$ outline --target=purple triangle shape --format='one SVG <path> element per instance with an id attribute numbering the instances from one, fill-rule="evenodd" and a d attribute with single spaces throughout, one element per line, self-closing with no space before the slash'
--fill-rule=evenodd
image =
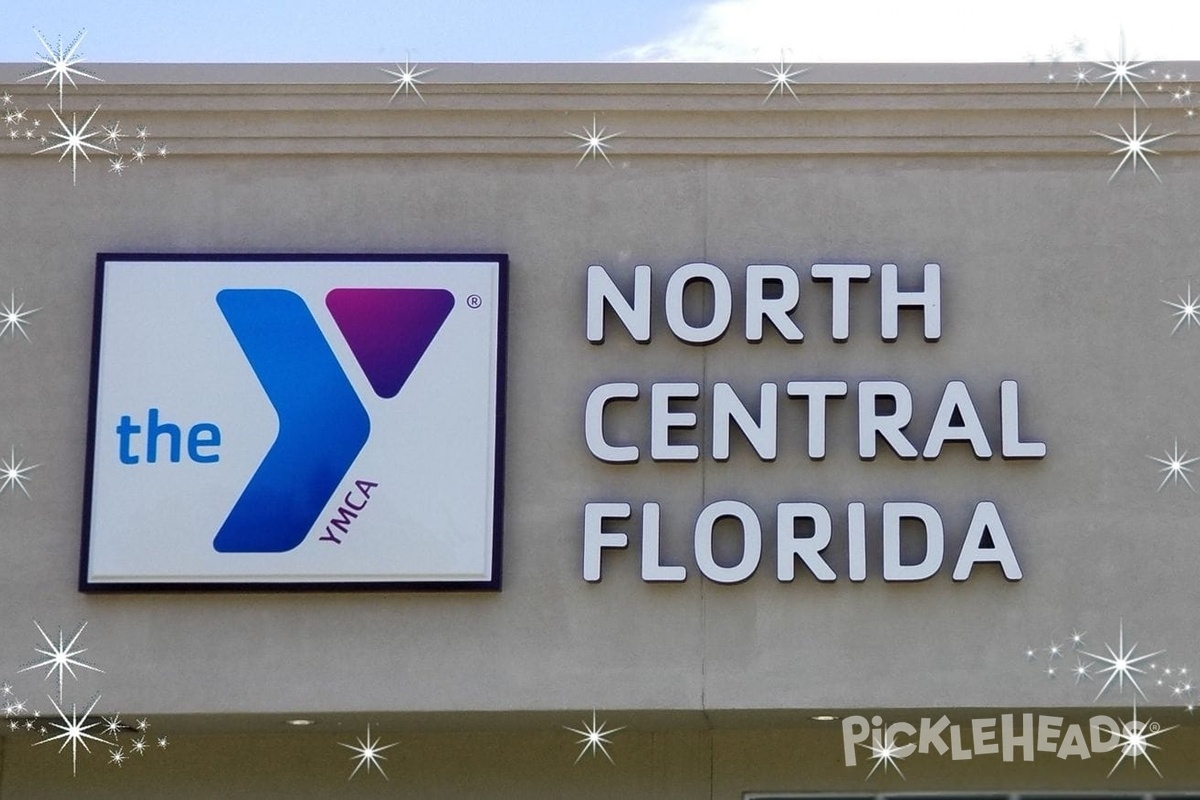
<path id="1" fill-rule="evenodd" d="M 326 305 L 376 394 L 384 398 L 392 398 L 398 394 L 444 323 L 454 305 L 454 294 L 444 289 L 382 288 L 341 288 L 331 290 L 326 297 Z"/>

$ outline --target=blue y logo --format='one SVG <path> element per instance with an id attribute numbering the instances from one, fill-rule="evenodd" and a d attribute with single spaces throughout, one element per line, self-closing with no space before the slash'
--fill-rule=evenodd
<path id="1" fill-rule="evenodd" d="M 370 433 L 370 420 L 363 405 L 304 301 L 295 292 L 279 289 L 228 289 L 218 292 L 217 303 L 277 415 L 280 431 L 212 543 L 217 552 L 286 552 L 303 541 L 365 445 Z M 334 289 L 327 295 L 326 304 L 377 394 L 386 398 L 397 394 L 455 305 L 452 293 L 442 289 Z"/>

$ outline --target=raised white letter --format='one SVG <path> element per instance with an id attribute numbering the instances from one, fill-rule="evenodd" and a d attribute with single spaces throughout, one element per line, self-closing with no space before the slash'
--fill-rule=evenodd
<path id="1" fill-rule="evenodd" d="M 992 454 L 991 447 L 970 396 L 965 383 L 961 381 L 950 381 L 946 387 L 932 426 L 923 454 L 925 459 L 933 459 L 939 457 L 943 444 L 947 441 L 959 441 L 970 442 L 977 459 L 989 459 Z M 962 424 L 954 424 L 956 411 Z"/>
<path id="2" fill-rule="evenodd" d="M 1022 573 L 995 504 L 989 501 L 984 501 L 977 504 L 956 565 L 952 576 L 954 581 L 964 581 L 969 579 L 974 563 L 993 562 L 1000 564 L 1007 580 L 1016 581 L 1022 579 Z M 992 543 L 991 547 L 983 547 L 982 542 L 985 535 L 989 537 Z"/>
<path id="3" fill-rule="evenodd" d="M 603 532 L 602 527 L 605 519 L 628 519 L 631 514 L 631 506 L 627 503 L 587 503 L 585 508 L 583 561 L 583 576 L 585 581 L 596 582 L 601 579 L 601 551 L 605 548 L 625 548 L 628 543 L 627 535 L 622 532 Z"/>
<path id="4" fill-rule="evenodd" d="M 609 401 L 618 399 L 635 400 L 640 395 L 637 383 L 610 383 L 598 386 L 592 391 L 587 400 L 585 412 L 585 437 L 590 452 L 598 459 L 612 463 L 623 463 L 636 462 L 639 457 L 639 450 L 635 445 L 617 446 L 610 445 L 604 437 L 603 428 L 603 416 L 605 407 Z"/>
<path id="5" fill-rule="evenodd" d="M 634 302 L 630 304 L 617 287 L 602 265 L 590 265 L 587 272 L 587 337 L 589 342 L 600 344 L 605 340 L 604 309 L 606 304 L 614 311 L 633 339 L 641 343 L 648 343 L 650 339 L 650 312 L 651 268 L 647 265 L 636 265 L 634 272 Z"/>
<path id="6" fill-rule="evenodd" d="M 787 384 L 787 392 L 790 397 L 808 397 L 808 455 L 811 460 L 822 460 L 826 454 L 826 402 L 828 397 L 845 397 L 848 389 L 845 381 L 792 381 Z"/>
<path id="7" fill-rule="evenodd" d="M 694 428 L 697 423 L 697 415 L 693 412 L 670 412 L 670 401 L 675 398 L 686 399 L 694 399 L 699 397 L 699 385 L 695 383 L 654 383 L 651 388 L 652 395 L 651 406 L 651 458 L 657 461 L 695 461 L 699 459 L 699 446 L 690 444 L 672 445 L 668 439 L 672 428 Z"/>
<path id="8" fill-rule="evenodd" d="M 1046 457 L 1046 445 L 1041 442 L 1020 442 L 1019 425 L 1019 404 L 1018 395 L 1019 387 L 1016 381 L 1008 380 L 1001 383 L 1001 417 L 1002 439 L 1002 457 L 1006 459 L 1013 458 L 1029 458 L 1040 459 Z"/>
<path id="9" fill-rule="evenodd" d="M 844 342 L 849 338 L 849 316 L 850 312 L 849 293 L 851 280 L 860 282 L 869 280 L 871 273 L 871 266 L 864 264 L 812 264 L 811 275 L 815 281 L 832 281 L 832 337 L 835 341 Z"/>
<path id="10" fill-rule="evenodd" d="M 763 461 L 772 461 L 776 458 L 777 440 L 777 384 L 765 383 L 760 386 L 760 422 L 756 423 L 751 414 L 728 383 L 717 382 L 713 387 L 712 402 L 713 438 L 712 453 L 714 459 L 724 461 L 730 458 L 730 429 L 734 422 Z"/>
<path id="11" fill-rule="evenodd" d="M 702 574 L 714 582 L 728 584 L 741 582 L 751 577 L 757 568 L 761 557 L 761 526 L 756 514 L 747 504 L 737 501 L 725 500 L 711 503 L 702 510 L 695 524 L 694 543 L 696 560 Z M 742 529 L 743 543 L 742 559 L 736 564 L 728 567 L 720 566 L 713 557 L 713 536 L 715 523 L 724 516 L 739 520 Z"/>
<path id="12" fill-rule="evenodd" d="M 830 544 L 832 527 L 830 512 L 821 504 L 810 502 L 780 503 L 777 509 L 777 575 L 780 582 L 791 582 L 795 576 L 795 557 L 799 556 L 817 580 L 827 582 L 836 580 L 836 574 L 819 554 Z M 813 523 L 813 535 L 809 537 L 797 537 L 795 522 L 800 519 L 811 519 Z"/>
<path id="13" fill-rule="evenodd" d="M 791 342 L 803 341 L 803 333 L 788 315 L 798 305 L 800 297 L 799 280 L 794 270 L 784 265 L 749 265 L 746 269 L 746 339 L 751 342 L 760 342 L 763 337 L 763 319 L 769 319 L 776 329 L 785 340 Z M 767 283 L 777 281 L 782 284 L 781 296 L 777 298 L 765 298 L 765 287 Z"/>
<path id="14" fill-rule="evenodd" d="M 853 502 L 848 505 L 848 576 L 851 581 L 858 582 L 865 581 L 866 577 L 865 511 L 865 505 L 860 502 Z"/>
<path id="15" fill-rule="evenodd" d="M 942 521 L 936 509 L 926 503 L 914 502 L 886 502 L 883 506 L 883 576 L 885 581 L 921 581 L 933 576 L 941 566 L 944 549 L 944 534 Z M 900 552 L 901 520 L 905 518 L 920 520 L 925 529 L 925 554 L 923 560 L 916 564 L 906 565 L 901 563 Z"/>
<path id="16" fill-rule="evenodd" d="M 642 510 L 642 579 L 648 582 L 681 582 L 686 580 L 686 569 L 682 566 L 660 564 L 660 507 L 658 503 L 644 503 Z"/>
<path id="17" fill-rule="evenodd" d="M 707 344 L 717 340 L 725 333 L 730 321 L 732 309 L 732 292 L 727 278 L 723 272 L 715 266 L 707 263 L 697 262 L 681 266 L 671 275 L 666 288 L 666 317 L 671 331 L 682 341 L 692 344 Z M 685 318 L 683 309 L 685 288 L 691 281 L 704 281 L 712 287 L 713 303 L 713 316 L 707 324 L 697 327 L 690 325 Z"/>
<path id="18" fill-rule="evenodd" d="M 873 460 L 876 455 L 876 436 L 881 435 L 901 459 L 915 459 L 918 451 L 901 431 L 910 423 L 912 414 L 912 403 L 911 394 L 905 385 L 896 381 L 864 381 L 859 383 L 859 456 L 865 460 Z M 878 412 L 877 401 L 880 397 L 891 397 L 894 401 L 895 409 L 893 413 L 884 415 Z"/>
<path id="19" fill-rule="evenodd" d="M 881 334 L 884 341 L 895 341 L 898 337 L 898 312 L 901 307 L 921 308 L 923 313 L 924 329 L 924 337 L 926 341 L 936 341 L 941 336 L 940 289 L 940 265 L 931 263 L 924 266 L 924 285 L 922 290 L 902 293 L 898 288 L 897 266 L 893 264 L 883 264 L 881 270 L 882 283 L 881 298 Z"/>

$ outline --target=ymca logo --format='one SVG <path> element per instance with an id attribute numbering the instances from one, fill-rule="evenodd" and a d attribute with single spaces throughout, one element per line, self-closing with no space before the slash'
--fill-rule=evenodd
<path id="1" fill-rule="evenodd" d="M 225 289 L 217 294 L 218 305 L 280 420 L 277 438 L 216 535 L 212 545 L 219 552 L 285 552 L 301 544 L 366 443 L 371 428 L 368 414 L 304 301 L 293 292 L 279 289 Z M 377 396 L 391 399 L 398 394 L 454 307 L 454 295 L 443 289 L 338 289 L 328 292 L 326 305 Z"/>
<path id="2" fill-rule="evenodd" d="M 270 256 L 134 255 L 100 256 L 93 401 L 81 587 L 130 586 L 285 584 L 343 586 L 357 583 L 420 588 L 499 587 L 505 288 L 505 256 Z"/>

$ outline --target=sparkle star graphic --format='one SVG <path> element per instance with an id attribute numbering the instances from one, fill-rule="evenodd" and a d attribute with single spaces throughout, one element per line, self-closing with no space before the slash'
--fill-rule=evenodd
<path id="1" fill-rule="evenodd" d="M 1090 671 L 1094 665 L 1092 661 L 1085 664 L 1083 660 L 1077 658 L 1077 662 L 1072 671 L 1075 677 L 1075 683 L 1079 684 L 1083 679 L 1090 680 L 1094 679 Z"/>
<path id="2" fill-rule="evenodd" d="M 379 746 L 380 737 L 371 738 L 370 725 L 368 723 L 365 742 L 362 738 L 356 737 L 357 745 L 338 742 L 340 745 L 349 749 L 356 753 L 350 758 L 358 762 L 347 780 L 352 779 L 362 766 L 366 765 L 368 775 L 372 767 L 376 768 L 387 781 L 387 776 L 379 762 L 386 759 L 380 752 L 395 746 L 399 743 L 392 743 Z"/>
<path id="3" fill-rule="evenodd" d="M 1162 749 L 1150 741 L 1154 737 L 1172 730 L 1178 726 L 1164 727 L 1148 719 L 1144 722 L 1138 722 L 1136 703 L 1133 707 L 1133 716 L 1131 722 L 1120 722 L 1120 730 L 1113 732 L 1117 739 L 1121 754 L 1109 774 L 1110 778 L 1126 757 L 1130 757 L 1135 768 L 1139 757 L 1144 758 L 1161 778 L 1161 773 L 1149 755 L 1149 749 Z"/>
<path id="4" fill-rule="evenodd" d="M 121 722 L 119 714 L 115 714 L 111 717 L 101 717 L 104 724 L 104 730 L 106 734 L 114 737 L 118 735 L 124 727 Z"/>
<path id="5" fill-rule="evenodd" d="M 58 677 L 58 697 L 61 702 L 64 672 L 69 672 L 73 678 L 78 678 L 73 667 L 77 667 L 103 673 L 101 669 L 77 659 L 76 656 L 86 652 L 86 648 L 76 648 L 75 645 L 87 624 L 85 621 L 65 645 L 62 629 L 60 628 L 57 646 L 35 620 L 35 625 L 48 645 L 48 650 L 35 646 L 35 651 L 48 657 L 42 661 L 25 666 L 18 672 L 22 672 L 43 667 L 48 667 L 45 680 L 57 671 Z"/>
<path id="6" fill-rule="evenodd" d="M 1152 460 L 1164 465 L 1159 471 L 1166 473 L 1158 488 L 1159 492 L 1167 483 L 1173 479 L 1175 484 L 1181 479 L 1195 492 L 1195 488 L 1191 483 L 1186 473 L 1193 471 L 1188 465 L 1200 460 L 1198 457 L 1187 458 L 1187 450 L 1180 454 L 1176 439 L 1173 451 L 1164 451 L 1165 459 L 1152 456 L 1146 456 Z"/>
<path id="7" fill-rule="evenodd" d="M 1175 89 L 1171 94 L 1171 100 L 1172 104 L 1182 104 L 1191 100 L 1192 94 L 1192 89 L 1189 85 Z"/>
<path id="8" fill-rule="evenodd" d="M 77 749 L 81 744 L 87 753 L 91 752 L 86 740 L 92 740 L 108 747 L 111 743 L 88 732 L 92 728 L 101 723 L 95 722 L 87 723 L 89 716 L 99 699 L 98 694 L 81 718 L 77 713 L 76 706 L 72 704 L 71 714 L 69 718 L 53 697 L 49 697 L 62 722 L 50 722 L 51 727 L 59 729 L 62 733 L 45 738 L 35 743 L 34 746 L 52 742 L 61 739 L 62 743 L 58 752 L 62 753 L 69 744 L 72 750 L 73 774 L 75 774 L 77 766 Z"/>
<path id="9" fill-rule="evenodd" d="M 124 753 L 122 748 L 118 747 L 117 749 L 110 751 L 109 763 L 121 767 L 127 758 L 127 757 Z"/>
<path id="10" fill-rule="evenodd" d="M 6 489 L 13 491 L 18 488 L 29 498 L 29 493 L 25 485 L 28 479 L 27 474 L 30 470 L 37 468 L 37 464 L 25 466 L 23 459 L 18 460 L 15 455 L 15 448 L 10 448 L 10 458 L 6 460 L 0 458 L 0 494 Z"/>
<path id="11" fill-rule="evenodd" d="M 433 71 L 433 69 L 418 70 L 419 64 L 410 64 L 407 58 L 403 66 L 396 64 L 396 69 L 392 70 L 385 68 L 379 68 L 384 72 L 397 78 L 389 83 L 397 84 L 395 91 L 389 100 L 389 104 L 395 99 L 402 90 L 407 96 L 411 90 L 424 103 L 424 99 L 420 92 L 418 86 L 423 82 L 419 78 Z"/>
<path id="12" fill-rule="evenodd" d="M 1137 111 L 1135 106 L 1133 114 L 1132 134 L 1120 125 L 1122 136 L 1115 136 L 1095 131 L 1092 132 L 1121 146 L 1110 153 L 1111 155 L 1124 154 L 1118 165 L 1109 178 L 1110 183 L 1116 176 L 1128 161 L 1132 160 L 1133 170 L 1135 174 L 1139 158 L 1161 183 L 1161 179 L 1149 161 L 1146 154 L 1158 155 L 1157 151 L 1147 146 L 1173 135 L 1173 132 L 1147 138 L 1147 134 L 1151 126 L 1149 122 L 1144 129 L 1139 132 L 1137 125 Z"/>
<path id="13" fill-rule="evenodd" d="M 1136 657 L 1137 642 L 1126 651 L 1123 642 L 1123 621 L 1119 628 L 1118 648 L 1115 652 L 1109 645 L 1105 644 L 1109 656 L 1099 655 L 1081 651 L 1082 655 L 1107 665 L 1098 669 L 1099 673 L 1110 673 L 1095 699 L 1099 699 L 1115 679 L 1118 683 L 1118 693 L 1122 693 L 1124 682 L 1127 678 L 1138 694 L 1145 698 L 1145 694 L 1136 681 L 1134 673 L 1145 674 L 1145 670 L 1137 665 L 1141 662 L 1162 654 L 1163 650 Z"/>
<path id="14" fill-rule="evenodd" d="M 43 64 L 47 65 L 47 69 L 27 75 L 19 80 L 26 80 L 49 75 L 46 85 L 48 87 L 57 80 L 59 96 L 59 107 L 61 111 L 63 102 L 64 80 L 77 89 L 73 76 L 79 76 L 103 82 L 100 78 L 74 67 L 84 59 L 76 54 L 79 46 L 86 35 L 86 31 L 81 31 L 69 46 L 64 47 L 60 37 L 55 47 L 51 46 L 39 32 L 34 32 L 46 51 L 46 55 L 37 55 L 38 60 Z"/>
<path id="15" fill-rule="evenodd" d="M 611 167 L 611 163 L 605 150 L 612 146 L 606 142 L 611 139 L 621 135 L 621 133 L 605 134 L 605 128 L 597 128 L 596 115 L 593 115 L 593 121 L 590 132 L 585 126 L 583 134 L 575 133 L 568 134 L 582 141 L 578 148 L 585 150 L 577 162 L 576 167 L 580 164 L 590 155 L 594 161 L 598 153 Z"/>
<path id="16" fill-rule="evenodd" d="M 118 121 L 110 125 L 100 127 L 105 135 L 101 141 L 105 144 L 118 145 L 121 138 L 126 135 L 120 130 L 120 122 Z"/>
<path id="17" fill-rule="evenodd" d="M 1116 58 L 1106 62 L 1101 61 L 1091 62 L 1096 66 L 1109 71 L 1099 76 L 1100 80 L 1109 79 L 1108 83 L 1095 105 L 1097 106 L 1102 102 L 1114 85 L 1118 87 L 1118 95 L 1123 97 L 1123 89 L 1128 86 L 1143 104 L 1146 102 L 1133 82 L 1134 78 L 1141 81 L 1144 77 L 1135 71 L 1150 62 L 1136 62 L 1126 57 L 1124 33 L 1120 35 L 1118 54 Z"/>
<path id="18" fill-rule="evenodd" d="M 613 743 L 608 737 L 617 732 L 624 729 L 624 726 L 608 729 L 604 720 L 597 725 L 596 718 L 596 712 L 594 709 L 590 726 L 584 719 L 582 730 L 564 726 L 564 729 L 584 737 L 575 743 L 583 745 L 574 763 L 578 763 L 590 749 L 594 758 L 597 749 L 611 762 L 615 764 L 605 745 Z"/>
<path id="19" fill-rule="evenodd" d="M 18 304 L 15 298 L 15 293 L 10 293 L 10 300 L 7 304 L 0 302 L 0 336 L 7 332 L 13 338 L 18 332 L 29 341 L 29 337 L 25 330 L 27 322 L 26 318 L 41 309 L 39 308 L 25 310 L 23 303 Z"/>
<path id="20" fill-rule="evenodd" d="M 72 160 L 73 185 L 76 183 L 77 171 L 77 158 L 80 154 L 90 163 L 90 158 L 87 152 L 88 148 L 101 153 L 112 155 L 111 151 L 87 140 L 102 133 L 98 130 L 88 130 L 89 125 L 100 107 L 96 106 L 81 127 L 77 121 L 77 115 L 72 112 L 72 122 L 69 127 L 51 106 L 50 109 L 61 129 L 60 131 L 50 131 L 50 135 L 58 138 L 63 141 L 39 150 L 34 154 L 46 153 L 61 148 L 60 163 L 70 153 Z"/>
<path id="21" fill-rule="evenodd" d="M 893 735 L 889 734 L 886 741 L 881 741 L 879 735 L 875 734 L 870 745 L 859 744 L 871 752 L 870 759 L 876 762 L 868 773 L 867 780 L 882 764 L 884 774 L 888 771 L 889 766 L 894 769 L 903 778 L 904 776 L 898 765 L 898 761 L 909 755 L 913 750 L 914 746 L 910 744 L 902 746 L 896 746 Z"/>
<path id="22" fill-rule="evenodd" d="M 779 65 L 767 70 L 755 67 L 756 71 L 769 77 L 771 88 L 763 102 L 767 102 L 778 91 L 782 97 L 785 89 L 799 103 L 799 99 L 792 87 L 794 78 L 808 71 L 807 68 L 801 69 L 793 69 L 792 65 L 786 64 L 782 52 Z"/>
<path id="23" fill-rule="evenodd" d="M 1172 335 L 1186 322 L 1189 331 L 1194 321 L 1200 326 L 1200 296 L 1193 298 L 1191 294 L 1190 282 L 1187 287 L 1186 298 L 1182 295 L 1178 296 L 1179 303 L 1166 300 L 1160 301 L 1178 310 L 1172 313 L 1179 318 L 1172 330 Z"/>

